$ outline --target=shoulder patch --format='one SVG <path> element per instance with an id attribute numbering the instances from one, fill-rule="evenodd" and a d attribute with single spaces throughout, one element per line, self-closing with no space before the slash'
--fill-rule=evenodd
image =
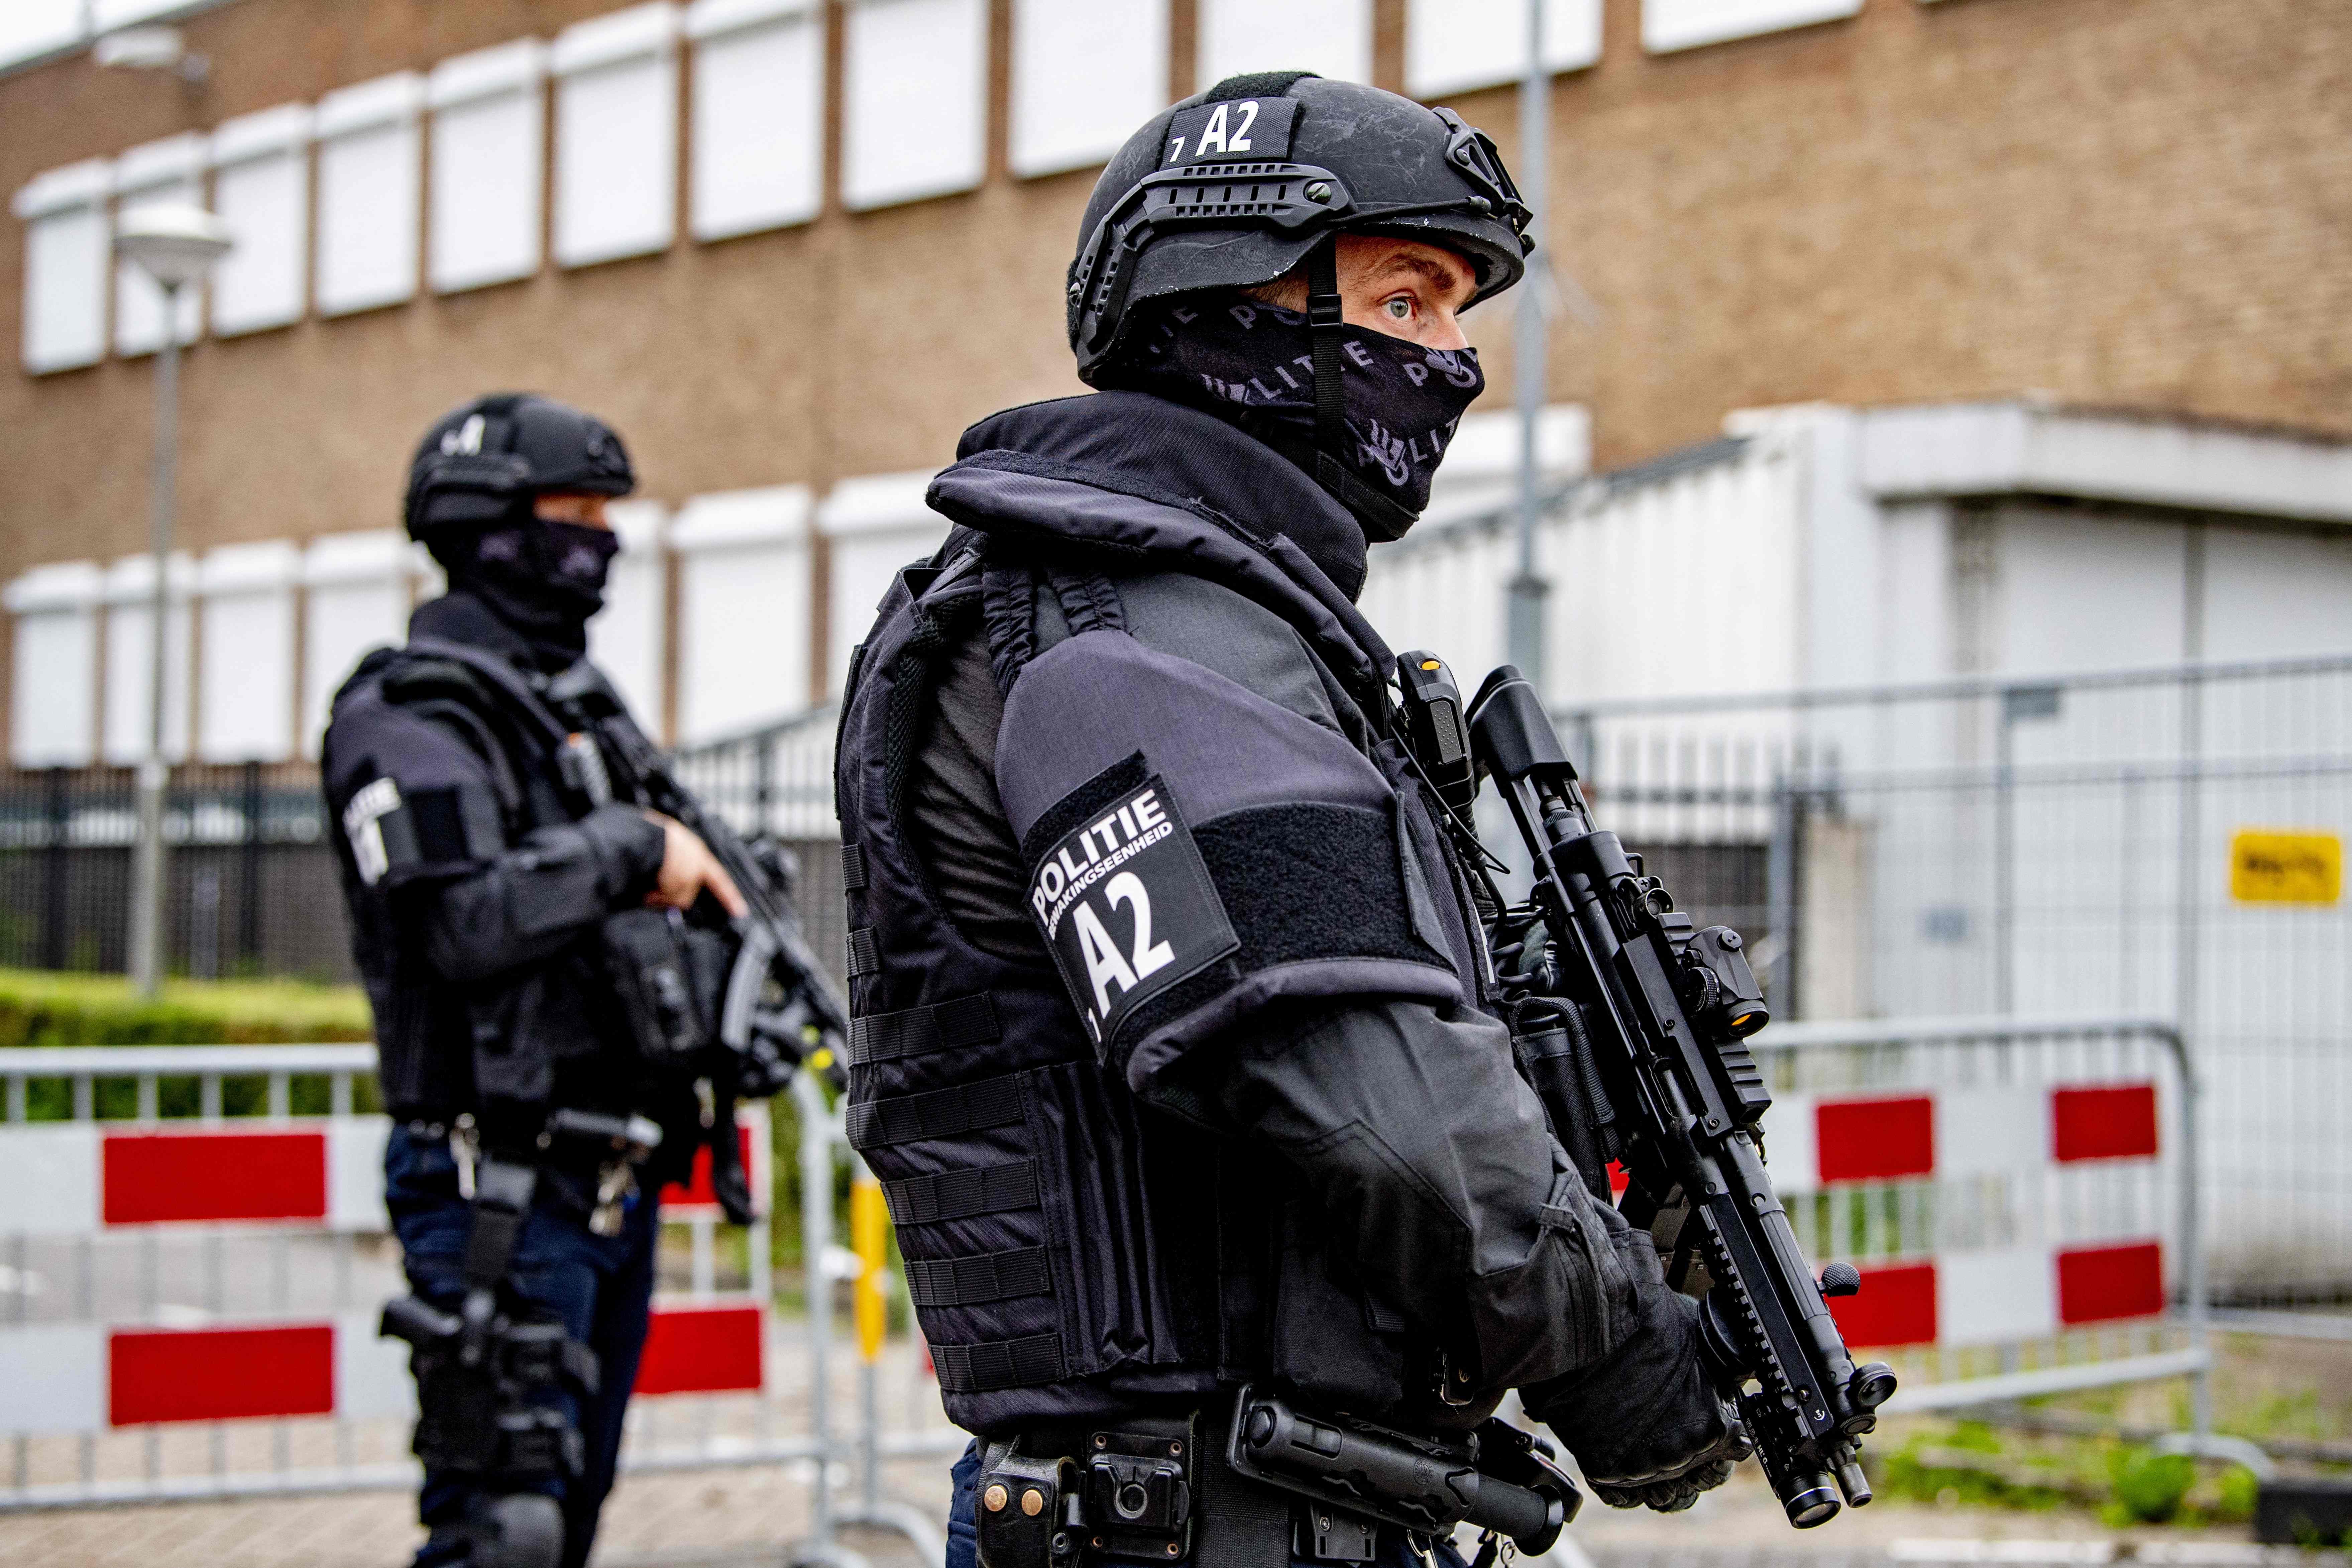
<path id="1" fill-rule="evenodd" d="M 1029 905 L 1082 1019 L 1097 1047 L 1111 1039 L 1137 1005 L 1236 951 L 1239 941 L 1195 842 L 1160 776 L 1150 773 L 1139 751 L 1084 784 L 1048 811 L 1028 835 Z"/>
<path id="2" fill-rule="evenodd" d="M 382 879 L 395 859 L 413 859 L 416 849 L 403 811 L 403 801 L 395 781 L 388 776 L 379 776 L 354 793 L 343 811 L 342 825 L 362 881 L 372 888 Z"/>

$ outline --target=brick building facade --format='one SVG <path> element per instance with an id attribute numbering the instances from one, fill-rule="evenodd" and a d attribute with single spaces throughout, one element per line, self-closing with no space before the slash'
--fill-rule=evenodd
<path id="1" fill-rule="evenodd" d="M 1746 0 L 1737 7 L 1833 19 L 1688 48 L 1654 49 L 1668 19 L 1713 1 L 1610 0 L 1559 0 L 1557 26 L 1591 26 L 1598 58 L 1556 76 L 1546 237 L 1570 285 L 1550 336 L 1554 395 L 1587 407 L 1597 464 L 1620 467 L 1714 435 L 1732 408 L 1817 400 L 1859 405 L 2044 391 L 2066 399 L 2352 432 L 2352 16 L 2294 0 Z M 446 294 L 425 283 L 395 304 L 231 337 L 200 336 L 186 356 L 181 536 L 191 550 L 385 527 L 410 442 L 437 411 L 487 387 L 532 386 L 599 410 L 628 436 L 648 495 L 666 500 L 784 484 L 824 497 L 846 479 L 938 467 L 965 423 L 1005 404 L 1076 390 L 1061 337 L 1061 279 L 1093 169 L 1016 178 L 1013 166 L 1016 0 L 971 0 L 985 26 L 982 177 L 971 190 L 852 212 L 844 202 L 845 49 L 854 11 L 906 0 L 813 0 L 823 82 L 821 194 L 813 220 L 710 242 L 691 236 L 697 48 L 680 41 L 676 237 L 651 255 L 570 268 L 544 256 L 520 280 Z M 524 37 L 551 38 L 614 7 L 610 0 L 230 0 L 172 16 L 211 68 L 202 87 L 98 66 L 76 50 L 0 73 L 0 189 L 17 191 L 47 172 Z M 94 364 L 36 374 L 21 369 L 24 313 L 10 306 L 0 331 L 0 579 L 69 556 L 106 561 L 143 548 L 151 359 L 109 352 Z M 1318 14 L 1359 5 L 1370 79 L 1407 88 L 1438 5 L 1405 0 L 1311 0 Z M 1208 12 L 1237 16 L 1233 0 L 1167 0 L 1167 90 L 1190 90 L 1210 49 Z M 812 539 L 807 686 L 821 695 L 827 666 L 826 541 Z M 1447 98 L 1513 151 L 1516 89 L 1506 85 Z M 1507 316 L 1472 318 L 1493 384 L 1509 384 Z M 0 247 L 0 296 L 21 300 L 28 282 L 22 220 Z M 1463 0 L 1461 10 L 1508 19 L 1517 5 Z M 555 92 L 533 100 L 554 144 Z"/>

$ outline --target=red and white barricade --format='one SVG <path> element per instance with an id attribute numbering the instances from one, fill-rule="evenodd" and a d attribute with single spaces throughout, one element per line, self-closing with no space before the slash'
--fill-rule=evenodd
<path id="1" fill-rule="evenodd" d="M 134 1429 L 272 1420 L 399 1421 L 415 1413 L 405 1345 L 376 1335 L 382 1300 L 401 1288 L 381 1194 L 387 1119 L 347 1113 L 299 1120 L 284 1114 L 288 1074 L 334 1078 L 334 1103 L 350 1104 L 349 1079 L 373 1069 L 371 1047 L 0 1050 L 11 1118 L 0 1128 L 0 1438 L 15 1441 L 16 1493 L 0 1486 L 0 1503 L 143 1494 L 138 1482 L 98 1482 L 93 1443 Z M 638 1396 L 761 1394 L 768 1388 L 768 1244 L 764 1219 L 749 1240 L 750 1289 L 719 1292 L 713 1236 L 719 1219 L 704 1151 L 688 1183 L 664 1191 L 664 1219 L 692 1228 L 693 1289 L 658 1299 L 635 1389 Z M 27 1121 L 25 1082 L 44 1077 L 79 1079 L 73 1105 L 87 1118 L 93 1079 L 137 1077 L 143 1121 Z M 203 1077 L 205 1106 L 218 1110 L 220 1079 L 269 1074 L 274 1116 L 152 1121 L 158 1078 Z M 27 1443 L 64 1436 L 82 1440 L 79 1488 L 31 1485 Z M 768 1108 L 745 1107 L 738 1129 L 754 1194 L 771 1188 Z M 256 1479 L 214 1476 L 219 1490 Z"/>
<path id="2" fill-rule="evenodd" d="M 2185 1153 L 2194 1106 L 2179 1039 L 2164 1026 L 2100 1021 L 1957 1020 L 1774 1026 L 1754 1041 L 1777 1087 L 1764 1125 L 1769 1169 L 1810 1257 L 1855 1262 L 1863 1290 L 1831 1306 L 1854 1348 L 1916 1353 L 1896 1408 L 1927 1408 L 2201 1371 L 2206 1363 L 2196 1312 L 2172 1313 L 2173 1301 L 2202 1299 L 2195 1227 L 2196 1171 Z"/>

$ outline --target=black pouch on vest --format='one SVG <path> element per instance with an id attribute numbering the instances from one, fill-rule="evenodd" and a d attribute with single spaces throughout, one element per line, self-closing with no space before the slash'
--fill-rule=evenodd
<path id="1" fill-rule="evenodd" d="M 637 908 L 612 915 L 602 923 L 601 934 L 613 985 L 640 1058 L 655 1066 L 678 1065 L 717 1041 L 716 997 L 709 985 L 711 964 L 702 950 L 715 943 L 695 941 L 713 934 L 688 929 L 668 910 Z"/>

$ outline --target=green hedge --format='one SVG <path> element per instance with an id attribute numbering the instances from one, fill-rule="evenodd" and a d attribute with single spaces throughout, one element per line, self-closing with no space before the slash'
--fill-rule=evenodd
<path id="1" fill-rule="evenodd" d="M 0 1047 L 286 1043 L 369 1040 L 373 1035 L 364 995 L 356 986 L 328 986 L 292 982 L 167 982 L 162 996 L 152 1002 L 138 998 L 124 977 L 0 968 Z"/>

